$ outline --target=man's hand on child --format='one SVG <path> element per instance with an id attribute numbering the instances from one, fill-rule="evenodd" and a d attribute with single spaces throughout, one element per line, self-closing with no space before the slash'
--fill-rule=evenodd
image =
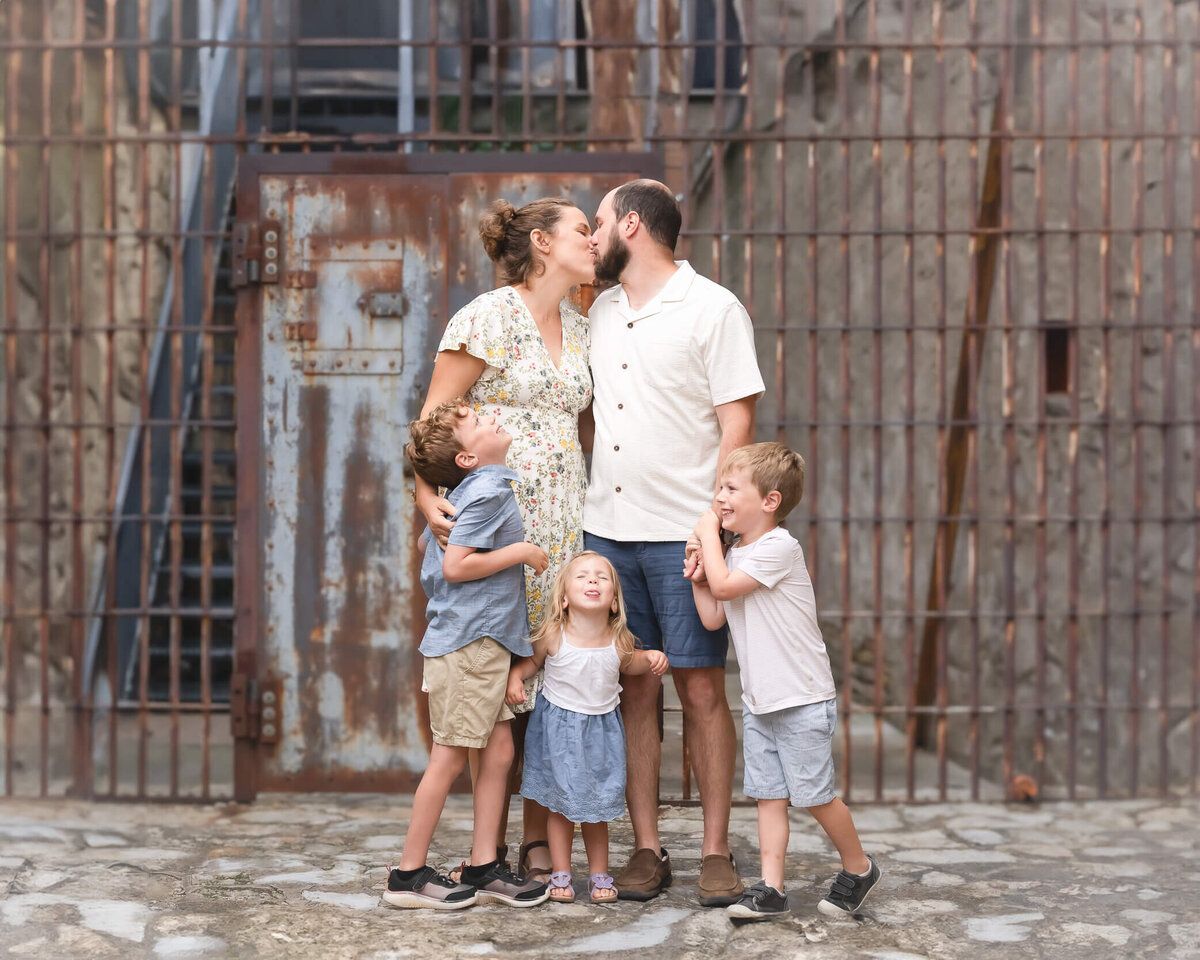
<path id="1" fill-rule="evenodd" d="M 535 544 L 527 541 L 522 545 L 526 548 L 523 563 L 531 567 L 537 575 L 544 572 L 548 565 L 548 556 L 545 550 Z"/>
<path id="2" fill-rule="evenodd" d="M 702 553 L 696 554 L 696 561 L 690 573 L 685 569 L 685 576 L 695 584 L 703 584 L 707 582 Z"/>
<path id="3" fill-rule="evenodd" d="M 649 650 L 647 654 L 650 665 L 650 669 L 652 674 L 660 677 L 664 675 L 669 666 L 669 662 L 667 657 L 662 651 L 654 650 Z"/>
<path id="4" fill-rule="evenodd" d="M 506 705 L 513 706 L 525 702 L 526 698 L 524 687 L 524 681 L 519 671 L 515 669 L 510 671 L 508 685 L 505 700 Z"/>

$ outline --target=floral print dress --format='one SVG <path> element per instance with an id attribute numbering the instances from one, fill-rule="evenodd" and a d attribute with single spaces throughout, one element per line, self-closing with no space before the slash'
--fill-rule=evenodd
<path id="1" fill-rule="evenodd" d="M 559 364 L 555 366 L 535 321 L 519 293 L 507 286 L 480 295 L 452 316 L 439 345 L 439 352 L 465 347 L 469 354 L 486 362 L 485 369 L 466 396 L 477 412 L 493 413 L 513 438 L 506 464 L 521 476 L 517 494 L 527 539 L 546 550 L 550 562 L 541 576 L 525 567 L 529 624 L 531 631 L 541 622 L 557 571 L 570 555 L 583 548 L 582 515 L 587 479 L 578 433 L 578 414 L 591 402 L 592 384 L 589 366 L 590 335 L 587 320 L 564 303 L 560 305 L 562 346 Z"/>

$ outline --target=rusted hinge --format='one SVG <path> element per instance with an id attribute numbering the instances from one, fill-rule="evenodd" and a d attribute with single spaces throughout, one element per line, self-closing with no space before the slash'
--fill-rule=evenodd
<path id="1" fill-rule="evenodd" d="M 281 224 L 275 220 L 267 220 L 260 223 L 244 221 L 235 223 L 233 231 L 233 276 L 232 285 L 236 288 L 254 284 L 271 284 L 279 282 L 282 266 L 282 235 Z"/>
<path id="2" fill-rule="evenodd" d="M 232 733 L 235 739 L 252 739 L 268 745 L 279 742 L 281 726 L 280 704 L 282 692 L 282 685 L 279 679 L 269 675 L 260 683 L 245 674 L 233 674 L 230 683 L 230 712 Z"/>
<path id="3" fill-rule="evenodd" d="M 258 703 L 255 694 L 256 685 L 253 679 L 245 674 L 234 673 L 230 681 L 230 714 L 232 735 L 236 739 L 258 739 Z"/>

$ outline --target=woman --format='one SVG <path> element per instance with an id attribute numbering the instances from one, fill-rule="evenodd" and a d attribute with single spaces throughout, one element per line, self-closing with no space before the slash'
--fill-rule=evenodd
<path id="1" fill-rule="evenodd" d="M 582 507 L 587 480 L 578 430 L 578 415 L 591 401 L 588 321 L 563 302 L 571 287 L 594 280 L 594 263 L 588 218 L 564 198 L 544 198 L 516 209 L 504 199 L 494 202 L 479 224 L 480 237 L 489 256 L 497 265 L 503 286 L 479 296 L 452 317 L 442 338 L 421 417 L 439 403 L 463 395 L 479 410 L 494 414 L 513 438 L 507 462 L 521 477 L 517 493 L 527 537 L 547 551 L 550 564 L 541 576 L 525 568 L 530 632 L 540 623 L 558 567 L 582 546 Z M 524 841 L 516 868 L 540 880 L 549 876 L 550 862 L 546 841 L 547 811 L 531 801 L 524 801 Z M 418 477 L 415 498 L 434 535 L 444 542 L 451 528 L 454 508 Z M 528 714 L 524 712 L 513 724 L 518 770 Z"/>

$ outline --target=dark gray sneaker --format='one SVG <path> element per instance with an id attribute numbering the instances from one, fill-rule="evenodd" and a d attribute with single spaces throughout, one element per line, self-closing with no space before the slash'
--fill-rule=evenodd
<path id="1" fill-rule="evenodd" d="M 833 882 L 829 894 L 817 904 L 817 908 L 823 914 L 830 916 L 843 916 L 855 914 L 860 908 L 870 892 L 880 879 L 881 872 L 872 857 L 868 855 L 872 868 L 866 877 L 861 877 L 843 870 L 838 875 Z"/>
<path id="2" fill-rule="evenodd" d="M 401 908 L 421 908 L 443 910 L 455 910 L 471 906 L 477 902 L 476 892 L 473 887 L 452 881 L 426 865 L 420 868 L 411 876 L 404 876 L 398 868 L 390 869 L 387 887 L 381 898 L 389 905 Z"/>
<path id="3" fill-rule="evenodd" d="M 549 899 L 549 890 L 546 883 L 522 878 L 513 873 L 501 862 L 494 861 L 480 866 L 465 865 L 462 875 L 463 882 L 475 888 L 476 903 L 494 902 L 520 908 L 537 906 Z"/>
<path id="4" fill-rule="evenodd" d="M 737 901 L 725 909 L 731 919 L 761 920 L 786 915 L 790 912 L 786 894 L 767 884 L 765 880 L 760 880 L 745 890 Z"/>

